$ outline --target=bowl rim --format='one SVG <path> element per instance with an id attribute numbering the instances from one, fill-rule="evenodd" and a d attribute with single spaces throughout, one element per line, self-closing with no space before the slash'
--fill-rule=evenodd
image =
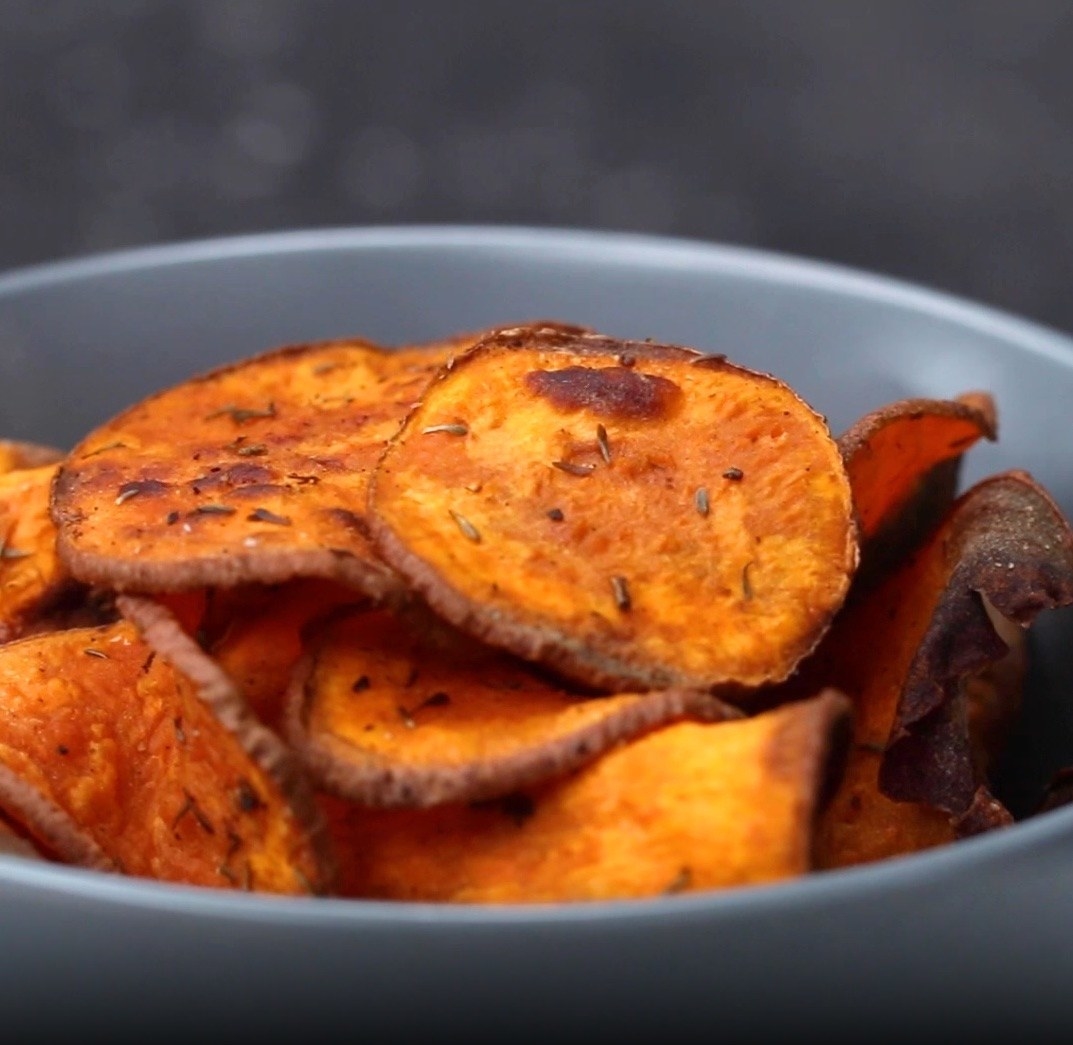
<path id="1" fill-rule="evenodd" d="M 1004 341 L 1073 368 L 1073 339 L 1055 328 L 961 296 L 869 270 L 800 255 L 694 238 L 555 226 L 451 224 L 332 226 L 215 236 L 95 253 L 0 271 L 0 301 L 51 286 L 156 269 L 289 254 L 452 251 L 525 252 L 547 259 L 572 255 L 602 265 L 739 276 L 857 298 L 939 318 Z M 108 874 L 0 853 L 0 884 L 105 904 L 218 919 L 304 925 L 407 924 L 453 928 L 476 925 L 571 925 L 613 920 L 644 923 L 671 919 L 772 917 L 798 908 L 875 897 L 890 900 L 893 891 L 956 887 L 967 872 L 996 867 L 1024 852 L 1073 841 L 1073 806 L 1049 811 L 1010 827 L 926 851 L 861 866 L 812 872 L 790 880 L 664 897 L 572 903 L 451 904 L 334 898 L 294 898 L 245 894 Z"/>
<path id="2" fill-rule="evenodd" d="M 423 251 L 429 248 L 498 252 L 522 249 L 541 257 L 590 257 L 604 265 L 657 267 L 719 274 L 740 273 L 752 279 L 796 285 L 924 312 L 991 335 L 1017 340 L 1027 349 L 1068 363 L 1073 347 L 1073 334 L 971 298 L 875 270 L 777 250 L 690 237 L 590 228 L 494 224 L 413 223 L 401 225 L 332 225 L 202 237 L 89 253 L 0 270 L 0 299 L 53 284 L 166 267 L 284 254 L 366 251 Z"/>

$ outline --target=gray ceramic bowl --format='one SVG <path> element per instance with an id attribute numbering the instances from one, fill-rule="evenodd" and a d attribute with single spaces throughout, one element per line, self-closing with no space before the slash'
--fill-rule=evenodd
<path id="1" fill-rule="evenodd" d="M 556 907 L 466 908 L 234 896 L 0 858 L 0 1026 L 24 1040 L 145 1040 L 167 1032 L 171 1040 L 491 1040 L 725 1040 L 985 1039 L 1073 1032 L 1073 807 L 938 851 L 782 885 L 645 901 Z M 352 334 L 395 343 L 528 318 L 561 318 L 625 336 L 647 337 L 714 350 L 787 379 L 839 429 L 873 406 L 899 397 L 991 389 L 999 398 L 1001 441 L 973 450 L 965 481 L 1009 466 L 1029 469 L 1073 510 L 1073 463 L 1066 412 L 1073 399 L 1073 341 L 1026 322 L 928 291 L 820 264 L 697 243 L 563 231 L 413 227 L 258 236 L 138 251 L 32 269 L 0 278 L 0 434 L 67 445 L 134 398 L 206 367 L 285 342 Z M 1005 770 L 1013 801 L 1029 805 L 1053 768 L 1073 756 L 1071 616 L 1059 611 L 1038 623 L 1030 710 Z"/>

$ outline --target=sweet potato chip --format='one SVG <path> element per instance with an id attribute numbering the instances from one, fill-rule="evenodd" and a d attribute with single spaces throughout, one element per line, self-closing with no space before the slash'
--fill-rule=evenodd
<path id="1" fill-rule="evenodd" d="M 318 818 L 281 742 L 248 719 L 239 699 L 218 670 L 195 661 L 188 673 L 178 662 L 192 659 L 169 634 L 166 618 L 143 620 L 161 650 L 160 656 L 126 620 L 97 629 L 75 629 L 19 640 L 0 648 L 0 808 L 46 848 L 73 863 L 188 884 L 300 894 L 325 891 L 328 882 Z"/>
<path id="2" fill-rule="evenodd" d="M 36 468 L 45 465 L 58 463 L 64 456 L 64 452 L 57 448 L 41 444 L 12 440 L 0 439 L 0 474 L 16 470 Z"/>
<path id="3" fill-rule="evenodd" d="M 55 531 L 49 512 L 50 485 L 56 470 L 55 464 L 35 468 L 11 470 L 0 474 L 0 644 L 25 633 L 64 596 L 73 583 L 56 556 Z"/>
<path id="4" fill-rule="evenodd" d="M 817 642 L 845 595 L 858 556 L 849 487 L 839 452 L 822 419 L 776 379 L 685 348 L 526 328 L 498 333 L 479 344 L 436 380 L 385 453 L 370 485 L 371 522 L 378 550 L 442 615 L 463 630 L 585 684 L 612 690 L 751 685 L 784 677 Z"/>
<path id="5" fill-rule="evenodd" d="M 387 610 L 352 613 L 332 620 L 319 637 L 292 685 L 287 735 L 319 786 L 355 801 L 374 806 L 423 806 L 496 797 L 565 773 L 635 735 L 687 716 L 712 721 L 741 715 L 702 690 L 675 690 L 585 698 L 552 682 L 523 661 L 485 646 L 445 625 L 428 620 L 413 621 Z"/>
<path id="6" fill-rule="evenodd" d="M 955 498 L 963 454 L 982 437 L 993 441 L 997 436 L 997 413 L 991 395 L 972 391 L 952 400 L 913 398 L 890 403 L 862 417 L 837 439 L 850 480 L 860 530 L 861 558 L 857 587 L 866 574 L 872 574 L 899 560 L 935 528 Z"/>
<path id="7" fill-rule="evenodd" d="M 1073 532 L 1045 491 L 1025 473 L 1009 472 L 982 481 L 960 497 L 937 532 L 919 552 L 860 599 L 853 599 L 788 692 L 807 690 L 818 684 L 836 686 L 855 700 L 854 742 L 842 783 L 821 821 L 818 856 L 823 867 L 860 863 L 948 842 L 961 835 L 1010 822 L 1009 814 L 987 793 L 985 776 L 999 739 L 994 732 L 1016 709 L 1022 672 L 1016 645 L 1011 651 L 1002 638 L 1012 623 L 1024 628 L 1041 610 L 1073 602 Z"/>
<path id="8" fill-rule="evenodd" d="M 827 693 L 753 717 L 713 724 L 674 722 L 611 750 L 564 779 L 485 803 L 444 805 L 428 809 L 374 810 L 325 795 L 324 804 L 340 861 L 340 890 L 343 895 L 397 900 L 496 903 L 575 901 L 640 897 L 768 882 L 796 876 L 812 868 L 813 821 L 830 773 L 836 771 L 847 726 L 848 702 L 839 694 Z"/>
<path id="9" fill-rule="evenodd" d="M 56 481 L 53 504 L 60 555 L 76 577 L 122 590 L 169 591 L 252 582 L 274 583 L 298 576 L 332 577 L 378 597 L 394 590 L 397 580 L 371 550 L 365 524 L 367 478 L 385 443 L 436 370 L 457 350 L 453 345 L 390 351 L 359 341 L 336 341 L 284 348 L 204 375 L 149 397 L 97 429 L 72 450 Z"/>

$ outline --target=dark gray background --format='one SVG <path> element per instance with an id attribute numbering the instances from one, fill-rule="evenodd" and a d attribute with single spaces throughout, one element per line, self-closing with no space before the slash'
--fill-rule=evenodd
<path id="1" fill-rule="evenodd" d="M 1073 6 L 1066 0 L 980 0 L 976 3 L 809 0 L 434 2 L 302 0 L 0 0 L 0 268 L 152 242 L 299 226 L 433 222 L 527 223 L 649 231 L 754 245 L 861 266 L 945 288 L 1073 332 Z"/>

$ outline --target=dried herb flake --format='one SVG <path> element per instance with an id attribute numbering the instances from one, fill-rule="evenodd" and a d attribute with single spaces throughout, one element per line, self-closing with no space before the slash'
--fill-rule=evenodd
<path id="1" fill-rule="evenodd" d="M 454 520 L 459 530 L 466 538 L 475 543 L 480 543 L 481 539 L 481 535 L 478 529 L 464 516 L 452 509 L 448 509 L 450 514 Z"/>
<path id="2" fill-rule="evenodd" d="M 595 465 L 578 463 L 561 460 L 552 461 L 552 466 L 570 475 L 581 477 L 588 477 L 595 469 Z"/>
<path id="3" fill-rule="evenodd" d="M 292 525 L 292 521 L 289 517 L 277 514 L 265 508 L 257 508 L 247 516 L 247 521 L 271 523 L 275 525 L 286 526 Z"/>

